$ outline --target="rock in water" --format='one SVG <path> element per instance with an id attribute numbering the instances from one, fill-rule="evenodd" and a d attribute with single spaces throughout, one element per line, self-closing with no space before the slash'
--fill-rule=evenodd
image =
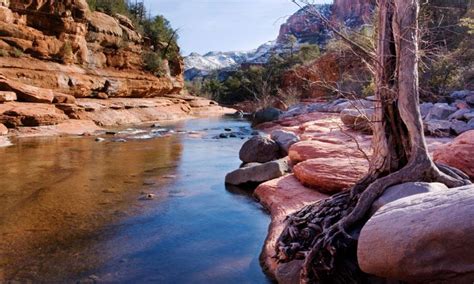
<path id="1" fill-rule="evenodd" d="M 361 269 L 367 273 L 382 277 L 410 282 L 423 283 L 472 283 L 474 279 L 474 247 L 471 242 L 474 238 L 474 186 L 470 185 L 462 188 L 448 189 L 409 196 L 390 203 L 384 206 L 366 223 L 361 232 L 358 243 L 358 261 Z"/>
<path id="2" fill-rule="evenodd" d="M 251 162 L 265 163 L 279 158 L 279 147 L 277 143 L 271 139 L 260 136 L 255 136 L 245 142 L 240 151 L 239 154 L 240 159 L 245 163 L 253 163 Z"/>
<path id="3" fill-rule="evenodd" d="M 290 147 L 294 144 L 300 141 L 299 137 L 294 133 L 289 131 L 281 130 L 276 130 L 271 133 L 271 139 L 277 142 L 277 143 L 280 147 L 285 153 L 286 154 L 288 154 L 289 150 Z"/>
<path id="4" fill-rule="evenodd" d="M 241 168 L 228 174 L 225 179 L 226 184 L 237 185 L 242 185 L 248 183 L 260 183 L 264 182 L 280 177 L 289 172 L 289 168 L 287 159 L 282 159 L 273 161 L 262 164 L 252 164 L 248 166 Z"/>
<path id="5" fill-rule="evenodd" d="M 459 136 L 452 142 L 443 146 L 438 147 L 433 153 L 433 157 L 435 161 L 441 163 L 446 164 L 450 166 L 455 167 L 461 170 L 465 173 L 474 181 L 474 130 L 466 132 Z"/>

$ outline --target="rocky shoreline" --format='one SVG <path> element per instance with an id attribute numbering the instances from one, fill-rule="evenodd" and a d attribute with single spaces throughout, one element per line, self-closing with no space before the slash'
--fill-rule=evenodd
<path id="1" fill-rule="evenodd" d="M 0 145 L 7 146 L 11 144 L 7 138 L 12 137 L 50 136 L 61 135 L 91 135 L 108 127 L 131 126 L 162 121 L 174 121 L 196 117 L 211 116 L 217 116 L 234 113 L 234 109 L 219 106 L 216 102 L 188 95 L 166 95 L 155 98 L 114 98 L 104 99 L 78 98 L 54 92 L 52 90 L 34 87 L 2 77 L 0 81 L 8 91 L 0 91 L 0 98 L 4 98 L 0 106 Z M 52 102 L 41 102 L 42 94 L 47 95 L 52 94 Z M 29 97 L 29 101 L 24 100 Z"/>
<path id="2" fill-rule="evenodd" d="M 251 182 L 260 184 L 254 192 L 254 196 L 269 212 L 272 218 L 267 238 L 262 251 L 261 258 L 262 266 L 269 276 L 281 283 L 299 283 L 299 272 L 303 261 L 293 261 L 289 263 L 277 263 L 275 247 L 277 240 L 283 229 L 286 216 L 299 210 L 309 204 L 324 199 L 353 185 L 368 171 L 371 140 L 370 130 L 366 128 L 369 118 L 356 110 L 362 106 L 369 111 L 372 103 L 368 101 L 348 101 L 335 103 L 312 103 L 302 104 L 280 113 L 277 120 L 269 121 L 256 127 L 264 133 L 264 137 L 254 137 L 243 145 L 241 152 L 242 168 L 230 173 L 226 181 L 233 184 Z M 434 161 L 459 168 L 474 180 L 474 160 L 472 154 L 474 150 L 474 130 L 465 130 L 459 137 L 445 135 L 453 133 L 449 128 L 446 132 L 428 132 L 427 142 Z M 444 279 L 440 273 L 441 267 L 432 259 L 425 259 L 432 266 L 421 272 L 421 262 L 410 263 L 395 259 L 386 266 L 380 264 L 383 258 L 374 259 L 369 257 L 367 272 L 383 278 L 406 280 Z M 412 200 L 423 199 L 425 193 L 429 194 L 437 188 L 434 184 L 419 185 L 407 184 L 401 185 L 409 192 L 402 196 L 390 196 L 390 191 L 379 200 L 389 205 L 398 200 L 407 204 Z M 446 119 L 458 110 L 453 108 L 447 112 L 444 104 L 430 104 L 431 109 L 425 115 L 433 116 L 438 115 Z M 285 160 L 288 166 L 285 170 L 273 171 L 274 175 L 270 177 L 260 173 L 260 168 L 268 168 L 270 164 Z M 474 269 L 451 270 L 446 279 L 457 279 L 463 275 L 474 275 Z M 414 267 L 410 275 L 404 275 L 396 266 Z M 470 207 L 465 207 L 463 219 L 474 214 Z M 474 188 L 470 186 L 464 190 L 471 199 L 474 195 Z M 366 252 L 370 254 L 369 245 L 361 248 L 360 254 L 366 256 Z M 410 227 L 407 222 L 400 222 L 407 227 L 398 227 L 401 234 Z M 450 221 L 437 214 L 440 221 L 448 227 Z M 443 204 L 427 204 L 428 208 L 436 208 Z M 446 200 L 454 203 L 460 195 L 453 194 L 455 200 Z M 463 113 L 472 113 L 468 105 Z M 354 113 L 355 118 L 347 119 L 349 113 Z M 380 206 L 372 211 L 379 215 Z M 450 254 L 446 253 L 446 263 L 449 263 Z M 400 243 L 393 242 L 392 250 Z M 418 249 L 429 249 L 419 244 Z M 469 232 L 468 225 L 461 227 Z M 451 118 L 450 123 L 456 124 L 455 120 Z M 384 225 L 379 223 L 378 231 Z M 424 216 L 421 208 L 419 216 Z M 447 236 L 445 242 L 451 242 Z M 437 234 L 432 231 L 428 234 Z M 421 235 L 417 238 L 427 237 Z"/>

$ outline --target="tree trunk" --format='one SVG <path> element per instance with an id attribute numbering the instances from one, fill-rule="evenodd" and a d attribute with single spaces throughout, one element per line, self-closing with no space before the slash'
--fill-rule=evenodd
<path id="1" fill-rule="evenodd" d="M 379 0 L 378 31 L 378 41 L 376 67 L 376 105 L 374 121 L 373 154 L 368 175 L 350 190 L 336 195 L 324 201 L 309 206 L 289 217 L 287 225 L 277 244 L 278 258 L 282 262 L 304 257 L 305 263 L 302 273 L 302 282 L 335 283 L 364 282 L 365 275 L 358 268 L 356 256 L 357 240 L 355 236 L 369 218 L 368 213 L 372 204 L 388 187 L 405 182 L 424 181 L 429 182 L 440 181 L 451 187 L 455 187 L 470 183 L 468 177 L 458 170 L 443 166 L 437 167 L 428 154 L 419 107 L 418 84 L 418 24 L 419 0 Z"/>

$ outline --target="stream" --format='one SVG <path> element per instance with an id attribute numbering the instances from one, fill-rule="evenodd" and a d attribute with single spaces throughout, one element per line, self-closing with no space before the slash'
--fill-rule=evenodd
<path id="1" fill-rule="evenodd" d="M 258 259 L 267 231 L 270 218 L 248 192 L 237 189 L 226 189 L 224 182 L 225 174 L 239 167 L 238 150 L 251 133 L 249 122 L 224 118 L 207 118 L 183 121 L 158 126 L 116 130 L 101 136 L 104 140 L 93 137 L 58 137 L 13 139 L 14 145 L 0 150 L 0 282 L 12 280 L 22 282 L 65 283 L 270 283 L 262 272 Z M 216 139 L 226 130 L 232 138 Z"/>

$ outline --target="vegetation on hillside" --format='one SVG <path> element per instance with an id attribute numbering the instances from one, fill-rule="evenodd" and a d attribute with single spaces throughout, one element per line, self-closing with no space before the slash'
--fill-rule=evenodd
<path id="1" fill-rule="evenodd" d="M 132 3 L 126 0 L 87 0 L 89 6 L 92 11 L 99 11 L 110 15 L 121 14 L 126 16 L 132 20 L 137 31 L 141 33 L 148 45 L 148 49 L 143 55 L 144 68 L 149 71 L 159 76 L 163 75 L 163 60 L 165 59 L 171 62 L 177 62 L 181 59 L 179 47 L 177 42 L 178 38 L 177 30 L 173 29 L 169 21 L 164 16 L 160 15 L 151 17 L 146 10 L 143 2 L 136 2 Z"/>
<path id="2" fill-rule="evenodd" d="M 364 66 L 355 66 L 354 55 L 358 51 L 337 36 L 320 50 L 317 45 L 305 45 L 296 50 L 296 37 L 288 41 L 288 54 L 274 55 L 266 65 L 243 66 L 237 70 L 223 76 L 220 72 L 215 72 L 204 78 L 199 78 L 187 84 L 191 92 L 228 104 L 249 100 L 260 106 L 264 106 L 274 98 L 289 102 L 312 96 L 317 93 L 319 97 L 331 98 L 348 96 L 373 96 L 375 87 L 372 70 Z M 434 0 L 423 4 L 420 16 L 420 32 L 421 36 L 420 47 L 420 94 L 423 101 L 436 101 L 455 90 L 474 88 L 474 68 L 471 63 L 474 59 L 474 33 L 473 8 L 468 6 L 466 1 L 455 1 Z M 376 27 L 369 24 L 358 30 L 342 30 L 344 35 L 367 51 L 375 54 Z M 282 85 L 284 74 L 294 73 L 295 85 L 290 87 Z M 328 56 L 337 64 L 327 65 Z M 323 76 L 337 72 L 338 76 Z M 319 81 L 314 78 L 324 78 Z M 363 62 L 357 58 L 358 63 Z"/>
<path id="3" fill-rule="evenodd" d="M 197 94 L 227 104 L 231 104 L 241 102 L 247 100 L 251 100 L 263 107 L 271 103 L 273 99 L 277 98 L 282 101 L 293 100 L 294 96 L 288 96 L 280 87 L 280 83 L 284 74 L 293 68 L 304 65 L 314 60 L 320 56 L 320 51 L 318 46 L 314 45 L 303 45 L 299 51 L 286 54 L 276 54 L 271 57 L 267 64 L 250 64 L 242 67 L 235 71 L 230 72 L 224 79 L 220 78 L 219 73 L 217 71 L 204 78 L 198 78 L 191 82 L 187 82 L 187 86 L 191 93 Z"/>

